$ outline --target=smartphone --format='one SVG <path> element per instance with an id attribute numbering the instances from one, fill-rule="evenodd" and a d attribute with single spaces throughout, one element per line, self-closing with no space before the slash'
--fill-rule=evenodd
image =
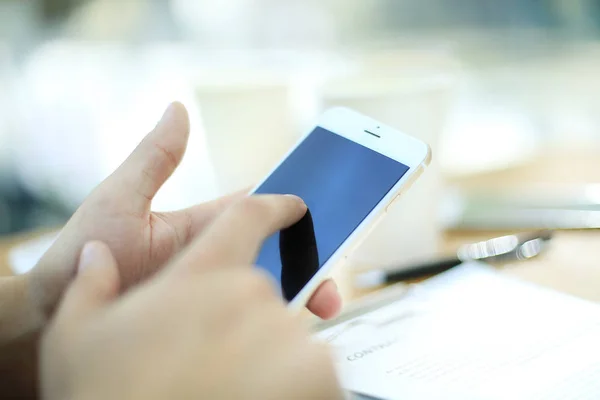
<path id="1" fill-rule="evenodd" d="M 315 248 L 318 258 L 315 269 L 292 282 L 282 281 L 282 257 L 280 249 L 280 232 L 264 242 L 257 259 L 257 265 L 268 272 L 279 284 L 282 294 L 289 303 L 290 308 L 297 309 L 304 307 L 314 292 L 330 275 L 334 266 L 345 257 L 373 227 L 405 189 L 420 175 L 431 159 L 431 151 L 428 145 L 373 119 L 346 108 L 329 109 L 323 114 L 314 128 L 309 131 L 262 182 L 253 190 L 251 194 L 293 194 L 303 198 L 310 212 Z"/>

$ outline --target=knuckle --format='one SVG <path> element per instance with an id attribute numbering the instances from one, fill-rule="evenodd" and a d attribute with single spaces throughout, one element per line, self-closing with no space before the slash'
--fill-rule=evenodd
<path id="1" fill-rule="evenodd" d="M 166 166 L 173 169 L 177 167 L 179 163 L 180 156 L 166 146 L 155 140 L 152 144 L 152 151 L 154 158 L 158 164 Z"/>
<path id="2" fill-rule="evenodd" d="M 161 131 L 154 129 L 141 142 L 136 150 L 146 155 L 147 157 L 147 162 L 150 170 L 154 170 L 160 167 L 174 168 L 177 167 L 182 156 L 180 149 L 166 144 Z"/>
<path id="3" fill-rule="evenodd" d="M 198 294 L 203 302 L 209 297 L 215 311 L 213 316 L 215 320 L 215 326 L 220 324 L 224 321 L 238 321 L 242 317 L 269 303 L 269 298 L 275 299 L 275 292 L 269 280 L 251 271 L 249 266 L 242 267 L 208 273 L 212 276 L 205 283 L 205 290 Z M 199 293 L 197 289 L 193 292 Z"/>
<path id="4" fill-rule="evenodd" d="M 234 211 L 238 214 L 242 215 L 253 220 L 257 222 L 261 222 L 269 219 L 272 214 L 271 210 L 264 198 L 259 197 L 255 196 L 248 196 L 238 202 L 234 208 Z"/>
<path id="5" fill-rule="evenodd" d="M 255 267 L 241 269 L 237 278 L 237 294 L 241 297 L 243 301 L 255 300 L 275 297 L 276 293 L 274 285 L 270 278 L 267 274 Z"/>
<path id="6" fill-rule="evenodd" d="M 231 291 L 235 301 L 248 305 L 258 300 L 275 297 L 276 294 L 274 285 L 267 276 L 256 268 L 251 268 L 245 267 L 233 272 L 234 275 L 231 280 Z"/>

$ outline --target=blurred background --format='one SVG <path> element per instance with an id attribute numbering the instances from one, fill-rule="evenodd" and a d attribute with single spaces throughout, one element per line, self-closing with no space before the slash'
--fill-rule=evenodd
<path id="1" fill-rule="evenodd" d="M 181 101 L 189 108 L 193 134 L 185 161 L 155 201 L 155 209 L 173 209 L 204 201 L 259 180 L 326 108 L 333 105 L 348 105 L 430 143 L 435 152 L 432 167 L 353 257 L 355 264 L 382 264 L 427 256 L 442 250 L 446 232 L 464 230 L 484 231 L 540 228 L 599 228 L 600 169 L 593 166 L 600 144 L 600 0 L 0 0 L 0 235 L 60 228 L 90 190 L 113 170 L 156 123 L 165 107 L 173 100 Z"/>

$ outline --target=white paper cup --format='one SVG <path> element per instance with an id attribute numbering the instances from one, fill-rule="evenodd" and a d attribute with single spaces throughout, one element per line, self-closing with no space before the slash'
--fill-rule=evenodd
<path id="1" fill-rule="evenodd" d="M 289 88 L 286 83 L 258 79 L 238 80 L 226 79 L 196 84 L 196 94 L 200 108 L 209 153 L 217 178 L 218 191 L 223 194 L 255 185 L 275 167 L 277 163 L 293 145 L 298 136 L 294 134 L 292 119 L 290 115 Z"/>
<path id="2" fill-rule="evenodd" d="M 351 108 L 426 142 L 432 147 L 433 160 L 422 176 L 413 186 L 391 209 L 381 223 L 364 241 L 350 257 L 350 264 L 374 266 L 396 264 L 430 257 L 439 250 L 442 231 L 438 218 L 438 209 L 443 183 L 440 169 L 435 157 L 452 93 L 453 81 L 451 72 L 444 72 L 419 74 L 409 70 L 399 62 L 396 66 L 386 58 L 382 68 L 376 69 L 372 64 L 369 70 L 331 84 L 323 89 L 322 99 L 324 109 L 334 106 L 343 106 Z"/>

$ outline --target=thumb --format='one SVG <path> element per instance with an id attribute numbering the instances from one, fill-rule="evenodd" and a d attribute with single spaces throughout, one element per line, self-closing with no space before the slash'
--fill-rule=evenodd
<path id="1" fill-rule="evenodd" d="M 124 210 L 138 214 L 143 211 L 149 210 L 151 201 L 161 187 L 173 173 L 182 160 L 187 146 L 190 130 L 188 112 L 181 103 L 172 103 L 167 109 L 155 129 L 145 137 L 133 152 L 115 172 L 100 186 L 101 192 L 111 198 L 117 193 L 125 194 L 132 210 Z"/>
<path id="2" fill-rule="evenodd" d="M 116 298 L 119 292 L 120 280 L 116 261 L 107 245 L 100 242 L 89 242 L 84 247 L 81 253 L 77 275 L 67 291 L 61 305 L 55 322 L 59 325 L 65 324 L 70 325 L 94 313 L 107 305 Z"/>

